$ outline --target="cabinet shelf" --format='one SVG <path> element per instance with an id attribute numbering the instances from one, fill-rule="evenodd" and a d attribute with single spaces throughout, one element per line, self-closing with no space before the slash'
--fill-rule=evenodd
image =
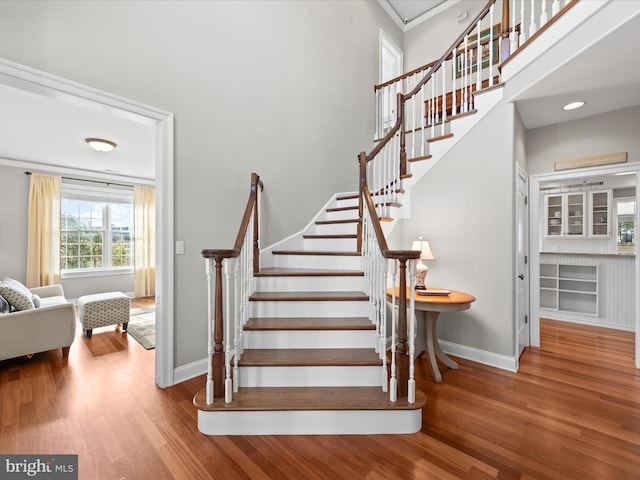
<path id="1" fill-rule="evenodd" d="M 540 264 L 540 308 L 580 314 L 598 315 L 598 266 Z"/>

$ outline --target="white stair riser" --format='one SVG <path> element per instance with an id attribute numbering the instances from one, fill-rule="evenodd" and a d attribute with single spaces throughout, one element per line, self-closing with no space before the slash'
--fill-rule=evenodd
<path id="1" fill-rule="evenodd" d="M 342 220 L 353 219 L 358 218 L 358 209 L 350 209 L 349 210 L 345 210 L 329 211 L 325 212 L 325 220 Z"/>
<path id="2" fill-rule="evenodd" d="M 357 239 L 347 239 L 325 238 L 318 238 L 316 239 L 304 239 L 304 250 L 309 251 L 330 251 L 351 252 L 355 252 L 357 249 Z"/>
<path id="3" fill-rule="evenodd" d="M 249 302 L 249 316 L 254 317 L 341 317 L 343 316 L 348 317 L 367 316 L 370 310 L 369 301 L 260 301 L 256 302 Z"/>
<path id="4" fill-rule="evenodd" d="M 302 348 L 306 349 L 321 348 L 376 348 L 377 335 L 375 330 L 337 330 L 329 331 L 307 330 L 298 330 L 294 331 L 245 331 L 244 335 L 245 349 L 291 349 Z"/>
<path id="5" fill-rule="evenodd" d="M 261 292 L 267 292 L 284 291 L 288 292 L 297 291 L 366 291 L 366 282 L 363 276 L 341 276 L 337 277 L 331 276 L 326 277 L 322 276 L 314 277 L 301 276 L 297 277 L 257 277 L 255 285 L 256 291 Z"/>
<path id="6" fill-rule="evenodd" d="M 274 255 L 274 266 L 277 268 L 310 268 L 336 270 L 360 270 L 362 266 L 362 260 L 360 256 L 342 256 L 320 255 Z"/>
<path id="7" fill-rule="evenodd" d="M 358 197 L 354 197 L 356 198 L 351 198 L 347 199 L 337 200 L 334 206 L 337 208 L 353 207 L 357 207 L 359 201 Z"/>
<path id="8" fill-rule="evenodd" d="M 377 386 L 381 387 L 381 366 L 288 366 L 284 367 L 276 366 L 269 367 L 239 367 L 239 387 L 302 387 Z"/>
<path id="9" fill-rule="evenodd" d="M 315 224 L 315 234 L 324 235 L 351 234 L 357 234 L 357 223 L 338 223 L 336 224 Z"/>
<path id="10" fill-rule="evenodd" d="M 410 434 L 418 432 L 422 427 L 422 409 L 414 410 L 321 410 L 267 411 L 198 411 L 198 428 L 204 435 L 307 435 Z"/>

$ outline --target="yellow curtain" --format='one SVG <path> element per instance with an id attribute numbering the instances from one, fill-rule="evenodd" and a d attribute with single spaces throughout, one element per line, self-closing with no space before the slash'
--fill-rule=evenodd
<path id="1" fill-rule="evenodd" d="M 60 283 L 60 215 L 61 177 L 32 173 L 30 179 L 27 260 L 27 266 L 26 283 L 27 287 L 43 286 Z"/>
<path id="2" fill-rule="evenodd" d="M 155 218 L 155 189 L 150 187 L 134 186 L 134 208 L 135 212 L 134 227 L 135 246 L 134 253 L 135 262 L 134 271 L 134 292 L 136 297 L 143 297 L 155 295 L 155 274 L 156 258 L 155 249 L 156 241 Z"/>

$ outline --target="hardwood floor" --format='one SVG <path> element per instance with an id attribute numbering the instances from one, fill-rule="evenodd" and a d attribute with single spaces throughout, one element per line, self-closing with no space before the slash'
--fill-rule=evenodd
<path id="1" fill-rule="evenodd" d="M 416 362 L 418 385 L 427 395 L 422 432 L 413 435 L 349 436 L 206 437 L 198 432 L 193 395 L 205 385 L 203 376 L 163 390 L 154 385 L 154 350 L 147 351 L 116 327 L 97 328 L 90 340 L 78 335 L 66 360 L 58 350 L 0 362 L 0 452 L 25 454 L 66 453 L 79 454 L 79 479 L 186 479 L 371 479 L 585 479 L 604 480 L 637 479 L 640 474 L 640 370 L 634 369 L 634 337 L 632 333 L 543 320 L 541 349 L 530 348 L 523 354 L 519 373 L 507 372 L 459 359 L 460 370 L 449 370 L 442 365 L 443 384 L 433 383 L 425 358 Z"/>

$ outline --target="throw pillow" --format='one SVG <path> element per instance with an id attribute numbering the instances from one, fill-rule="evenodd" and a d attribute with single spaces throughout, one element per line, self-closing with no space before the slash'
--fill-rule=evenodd
<path id="1" fill-rule="evenodd" d="M 4 297 L 0 296 L 0 314 L 4 314 L 12 312 L 11 311 L 11 306 L 7 300 Z"/>
<path id="2" fill-rule="evenodd" d="M 41 306 L 41 299 L 39 295 L 35 294 L 34 293 L 32 299 L 35 308 L 40 308 Z"/>
<path id="3" fill-rule="evenodd" d="M 33 295 L 30 290 L 25 287 L 24 285 L 17 281 L 6 277 L 3 281 L 0 281 L 0 295 L 4 297 L 16 310 L 25 310 L 34 309 L 35 307 L 32 299 Z"/>

